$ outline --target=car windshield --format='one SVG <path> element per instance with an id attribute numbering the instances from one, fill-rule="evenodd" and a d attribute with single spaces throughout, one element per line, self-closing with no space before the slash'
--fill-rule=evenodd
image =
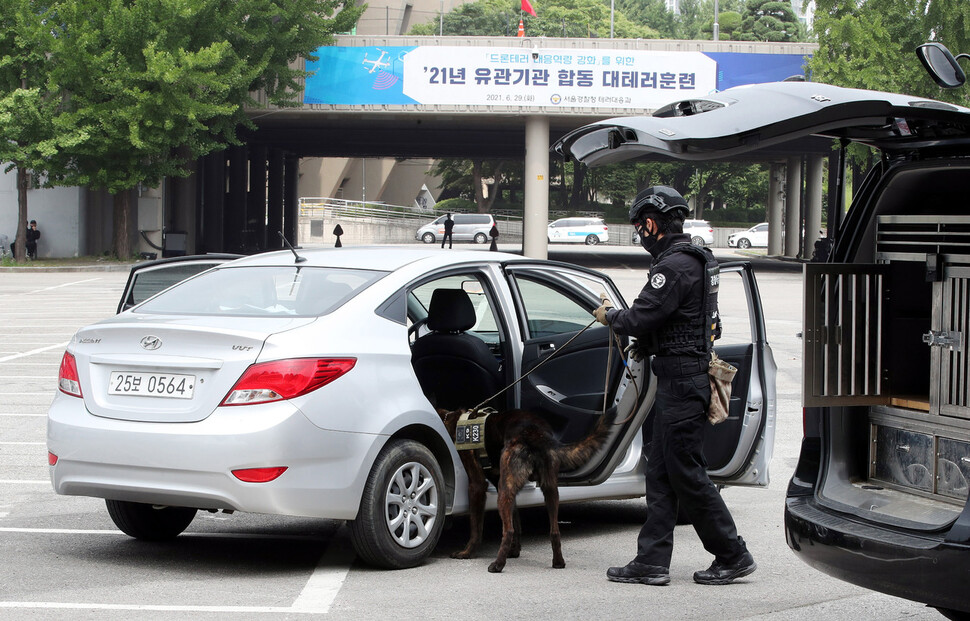
<path id="1" fill-rule="evenodd" d="M 357 293 L 382 277 L 386 272 L 365 270 L 287 266 L 240 266 L 213 270 L 168 289 L 135 309 L 136 313 L 191 315 L 220 315 L 257 317 L 290 316 L 304 317 L 324 315 L 339 307 Z"/>

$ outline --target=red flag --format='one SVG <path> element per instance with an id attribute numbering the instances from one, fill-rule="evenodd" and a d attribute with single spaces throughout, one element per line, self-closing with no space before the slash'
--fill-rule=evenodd
<path id="1" fill-rule="evenodd" d="M 535 17 L 537 16 L 535 11 L 532 6 L 529 0 L 521 0 L 521 10 Z"/>

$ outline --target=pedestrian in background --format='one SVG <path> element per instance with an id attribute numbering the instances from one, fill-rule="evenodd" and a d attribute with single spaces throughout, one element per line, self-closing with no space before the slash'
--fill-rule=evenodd
<path id="1" fill-rule="evenodd" d="M 446 240 L 450 250 L 452 247 L 452 233 L 454 225 L 454 221 L 450 213 L 446 213 L 446 219 L 444 223 L 444 234 L 442 238 L 442 248 L 444 248 Z"/>
<path id="2" fill-rule="evenodd" d="M 706 585 L 728 584 L 755 571 L 757 565 L 740 536 L 726 504 L 707 474 L 704 453 L 704 436 L 711 396 L 709 369 L 714 340 L 721 335 L 717 299 L 719 268 L 710 250 L 692 245 L 690 236 L 683 233 L 683 224 L 688 212 L 687 201 L 673 187 L 653 186 L 636 195 L 629 218 L 639 235 L 641 244 L 654 258 L 648 281 L 629 310 L 612 309 L 607 300 L 593 312 L 597 321 L 612 328 L 617 334 L 635 336 L 640 355 L 654 355 L 651 367 L 657 379 L 652 432 L 646 468 L 647 517 L 638 537 L 636 557 L 625 566 L 608 568 L 609 581 L 663 586 L 670 582 L 669 568 L 673 549 L 673 536 L 679 508 L 684 510 L 706 550 L 715 556 L 710 568 L 693 573 L 694 582 Z"/>

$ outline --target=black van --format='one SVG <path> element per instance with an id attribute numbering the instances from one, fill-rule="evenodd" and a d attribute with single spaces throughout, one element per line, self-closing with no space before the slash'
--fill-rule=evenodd
<path id="1" fill-rule="evenodd" d="M 967 490 L 970 479 L 970 109 L 905 95 L 841 88 L 812 82 L 783 82 L 740 87 L 692 100 L 674 102 L 650 116 L 607 120 L 572 131 L 554 146 L 559 153 L 589 164 L 608 163 L 654 153 L 685 160 L 713 159 L 742 154 L 810 136 L 830 138 L 838 149 L 854 141 L 876 148 L 882 156 L 859 187 L 838 232 L 828 262 L 805 264 L 803 367 L 804 437 L 798 464 L 788 488 L 784 516 L 788 545 L 801 559 L 825 573 L 865 587 L 925 603 L 954 618 L 970 618 L 970 507 Z"/>

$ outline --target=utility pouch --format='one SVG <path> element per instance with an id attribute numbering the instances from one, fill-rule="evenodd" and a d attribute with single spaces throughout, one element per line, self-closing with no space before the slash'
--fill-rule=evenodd
<path id="1" fill-rule="evenodd" d="M 712 350 L 709 368 L 709 376 L 711 391 L 711 398 L 708 413 L 708 420 L 715 425 L 727 419 L 729 410 L 732 382 L 737 372 L 737 368 L 717 357 L 716 353 Z"/>

